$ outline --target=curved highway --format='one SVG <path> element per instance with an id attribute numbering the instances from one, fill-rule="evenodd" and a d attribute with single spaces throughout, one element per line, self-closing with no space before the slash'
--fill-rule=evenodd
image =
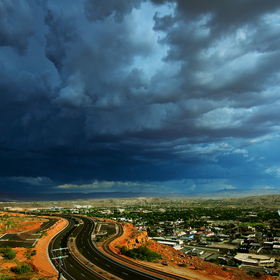
<path id="1" fill-rule="evenodd" d="M 103 270 L 108 272 L 113 275 L 125 280 L 130 280 L 134 279 L 141 280 L 152 280 L 175 279 L 180 280 L 184 279 L 188 280 L 189 278 L 168 273 L 135 263 L 113 253 L 108 249 L 108 245 L 112 239 L 116 238 L 122 234 L 122 228 L 121 226 L 118 235 L 112 237 L 104 243 L 104 248 L 106 252 L 114 257 L 112 258 L 98 249 L 97 249 L 92 240 L 92 233 L 94 229 L 94 224 L 93 220 L 87 217 L 77 216 L 77 218 L 71 218 L 62 216 L 68 220 L 68 225 L 52 239 L 48 249 L 49 255 L 53 264 L 57 270 L 61 270 L 63 277 L 68 280 L 93 279 L 106 279 L 96 272 L 88 268 L 82 264 L 74 257 L 70 253 L 67 248 L 67 241 L 70 236 L 75 238 L 77 247 L 83 256 L 89 261 Z M 151 274 L 136 268 L 135 267 L 138 267 L 157 274 L 158 275 Z M 114 259 L 115 258 L 124 261 L 128 264 L 125 264 Z M 129 264 L 134 265 L 134 267 L 128 265 Z M 77 220 L 80 219 L 81 223 Z"/>
<path id="2" fill-rule="evenodd" d="M 96 248 L 92 241 L 91 235 L 94 228 L 94 223 L 90 218 L 84 217 L 80 217 L 84 223 L 84 227 L 81 231 L 77 236 L 76 241 L 78 248 L 82 248 L 82 252 L 83 256 L 91 262 L 114 275 L 126 280 L 137 279 L 163 279 L 190 280 L 189 278 L 183 276 L 179 276 L 136 263 L 111 252 L 108 247 L 108 244 L 114 239 L 122 235 L 122 227 L 119 227 L 119 232 L 117 235 L 110 238 L 104 243 L 104 250 L 108 253 L 105 254 Z M 145 272 L 135 267 L 141 268 L 145 270 Z M 115 258 L 116 258 L 123 262 L 116 261 Z M 114 257 L 114 259 L 109 256 L 107 254 L 108 254 Z M 158 275 L 150 274 L 149 272 L 157 274 Z M 128 264 L 132 265 L 133 267 L 129 266 Z M 122 263 L 125 262 L 126 264 Z"/>
<path id="3" fill-rule="evenodd" d="M 68 225 L 52 239 L 49 245 L 48 252 L 51 261 L 58 271 L 60 270 L 64 278 L 68 280 L 95 279 L 100 280 L 100 279 L 104 280 L 105 278 L 90 270 L 78 262 L 70 253 L 67 248 L 67 242 L 68 238 L 72 233 L 75 229 L 78 224 L 76 220 L 71 218 L 66 218 L 68 221 Z"/>
<path id="4" fill-rule="evenodd" d="M 91 262 L 102 269 L 122 279 L 127 280 L 137 279 L 138 280 L 145 280 L 149 279 L 152 280 L 167 279 L 157 276 L 153 275 L 131 267 L 125 264 L 119 262 L 115 260 L 103 253 L 98 249 L 94 245 L 91 237 L 94 226 L 93 222 L 90 218 L 82 217 L 78 217 L 84 221 L 84 227 L 76 237 L 76 244 L 78 248 L 82 248 L 82 255 Z"/>
<path id="5" fill-rule="evenodd" d="M 141 265 L 120 256 L 110 251 L 108 246 L 111 241 L 121 235 L 122 235 L 122 227 L 119 227 L 119 232 L 117 235 L 110 238 L 104 243 L 104 249 L 107 253 L 106 254 L 97 249 L 92 240 L 92 233 L 94 229 L 94 224 L 93 220 L 87 217 L 77 216 L 77 218 L 73 218 L 66 215 L 52 215 L 62 217 L 68 221 L 68 223 L 66 227 L 54 236 L 49 244 L 48 253 L 50 260 L 58 272 L 67 280 L 79 280 L 84 279 L 103 280 L 107 278 L 90 269 L 83 264 L 68 251 L 68 240 L 70 236 L 76 237 L 76 245 L 79 250 L 86 259 L 103 270 L 108 272 L 122 279 L 127 280 L 135 279 L 140 280 L 152 280 L 175 279 L 179 280 L 184 279 L 189 280 L 189 278 L 183 277 L 157 270 L 147 266 Z M 41 230 L 46 229 L 52 225 L 54 222 L 51 218 L 50 221 L 45 223 Z M 118 259 L 134 266 L 132 267 L 116 260 L 108 256 L 107 254 L 111 255 Z M 135 268 L 136 266 L 161 276 L 154 275 Z M 80 224 L 78 219 L 83 220 Z"/>

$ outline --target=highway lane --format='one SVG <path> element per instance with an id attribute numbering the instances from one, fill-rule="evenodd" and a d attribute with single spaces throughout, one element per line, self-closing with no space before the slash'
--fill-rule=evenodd
<path id="1" fill-rule="evenodd" d="M 105 278 L 97 274 L 86 268 L 71 255 L 68 249 L 58 250 L 61 248 L 67 248 L 67 242 L 68 238 L 72 233 L 75 229 L 75 220 L 68 217 L 68 224 L 66 228 L 65 228 L 51 240 L 50 245 L 49 243 L 48 253 L 54 266 L 55 266 L 57 270 L 61 269 L 63 277 L 68 280 L 94 279 L 100 280 Z"/>
<path id="2" fill-rule="evenodd" d="M 48 252 L 51 261 L 57 270 L 61 270 L 63 277 L 68 280 L 92 279 L 95 280 L 105 279 L 104 277 L 86 267 L 70 254 L 67 247 L 67 242 L 70 235 L 76 237 L 76 241 L 77 247 L 82 249 L 82 253 L 86 259 L 102 269 L 122 279 L 127 280 L 135 279 L 140 280 L 148 279 L 157 280 L 168 279 L 165 277 L 176 279 L 189 279 L 184 277 L 180 277 L 152 269 L 149 270 L 162 275 L 162 277 L 158 276 L 139 270 L 115 260 L 97 249 L 92 241 L 92 237 L 91 237 L 94 227 L 94 223 L 89 217 L 76 216 L 84 222 L 79 226 L 76 218 L 72 218 L 67 215 L 62 215 L 54 214 L 53 216 L 63 217 L 68 220 L 68 225 L 52 239 L 49 245 Z M 50 221 L 44 224 L 44 229 L 50 226 L 55 222 Z M 142 266 L 145 270 L 148 267 Z"/>
<path id="3" fill-rule="evenodd" d="M 82 230 L 77 234 L 76 239 L 76 243 L 78 248 L 82 248 L 82 255 L 91 262 L 102 269 L 107 271 L 112 274 L 125 280 L 130 280 L 134 279 L 141 280 L 152 280 L 167 279 L 162 277 L 156 276 L 142 271 L 131 267 L 115 260 L 103 253 L 95 247 L 92 241 L 91 235 L 94 228 L 94 224 L 92 220 L 88 218 L 84 217 L 78 217 L 84 221 L 84 226 Z"/>

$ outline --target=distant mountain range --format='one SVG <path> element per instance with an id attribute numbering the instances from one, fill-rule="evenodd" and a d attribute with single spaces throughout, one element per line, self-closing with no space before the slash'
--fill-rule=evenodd
<path id="1" fill-rule="evenodd" d="M 119 198 L 147 197 L 168 197 L 201 198 L 236 198 L 253 196 L 270 195 L 280 195 L 280 190 L 274 190 L 270 189 L 266 190 L 248 189 L 244 190 L 238 189 L 225 189 L 217 191 L 212 192 L 196 193 L 172 193 L 170 194 L 162 193 L 126 192 L 106 192 L 84 193 L 60 193 L 44 194 L 12 193 L 4 192 L 0 193 L 0 202 L 25 201 L 55 201 L 78 200 L 98 199 Z"/>
<path id="2" fill-rule="evenodd" d="M 105 198 L 103 199 L 114 198 L 123 198 L 144 197 L 154 197 L 163 196 L 158 193 L 151 193 L 129 192 L 106 192 L 84 193 L 63 193 L 41 194 L 16 193 L 1 192 L 0 195 L 0 202 L 27 201 L 56 201 L 83 200 L 94 199 L 100 199 Z"/>
<path id="3" fill-rule="evenodd" d="M 270 189 L 243 189 L 245 190 L 239 189 L 224 189 L 219 191 L 199 193 L 185 194 L 184 197 L 203 198 L 236 198 L 252 196 L 271 195 L 273 194 L 280 195 L 280 190 Z"/>

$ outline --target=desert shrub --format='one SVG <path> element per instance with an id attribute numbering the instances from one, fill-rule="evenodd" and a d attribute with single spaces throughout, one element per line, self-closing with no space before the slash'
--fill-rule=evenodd
<path id="1" fill-rule="evenodd" d="M 121 253 L 132 258 L 142 260 L 151 262 L 157 259 L 159 259 L 161 258 L 161 254 L 159 254 L 142 245 L 142 246 L 130 250 L 125 246 L 124 245 L 121 249 Z"/>
<path id="2" fill-rule="evenodd" d="M 32 267 L 28 264 L 19 265 L 21 264 L 17 265 L 18 266 L 14 268 L 13 271 L 17 274 L 22 274 L 27 273 L 31 271 L 32 271 Z"/>
<path id="3" fill-rule="evenodd" d="M 16 256 L 16 252 L 10 248 L 8 247 L 6 247 L 5 252 L 5 258 L 11 260 L 15 258 Z"/>
<path id="4" fill-rule="evenodd" d="M 0 274 L 0 280 L 8 280 L 13 278 L 10 276 Z"/>

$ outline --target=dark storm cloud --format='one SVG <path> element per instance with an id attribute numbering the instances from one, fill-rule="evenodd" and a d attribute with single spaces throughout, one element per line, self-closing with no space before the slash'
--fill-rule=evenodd
<path id="1" fill-rule="evenodd" d="M 209 188 L 227 188 L 242 187 L 242 179 L 248 175 L 259 174 L 249 181 L 249 187 L 258 187 L 257 180 L 269 179 L 267 184 L 275 185 L 280 167 L 274 159 L 275 155 L 269 147 L 274 147 L 279 140 L 279 62 L 279 1 L 161 1 L 66 1 L 20 1 L 2 1 L 0 5 L 0 147 L 0 173 L 2 186 L 12 185 L 15 190 L 24 186 L 31 191 L 35 186 L 41 190 L 120 190 L 124 188 L 139 189 L 141 185 L 150 191 L 157 188 L 162 191 L 192 191 Z"/>
<path id="2" fill-rule="evenodd" d="M 31 10 L 28 3 L 24 1 L 20 1 L 4 0 L 0 4 L 0 46 L 9 46 L 15 49 L 19 54 L 23 55 L 27 48 L 28 44 L 28 38 L 34 34 L 33 18 Z"/>
<path id="3" fill-rule="evenodd" d="M 279 55 L 280 40 L 278 35 L 278 27 L 271 24 L 269 16 L 279 10 L 279 1 L 271 1 L 265 3 L 261 1 L 233 1 L 229 3 L 222 1 L 201 1 L 194 3 L 187 1 L 176 1 L 177 5 L 174 15 L 159 16 L 155 14 L 155 30 L 166 31 L 166 36 L 162 38 L 161 42 L 171 46 L 165 59 L 169 61 L 179 61 L 182 65 L 181 77 L 185 78 L 184 87 L 195 94 L 209 95 L 213 93 L 212 97 L 220 97 L 223 93 L 227 95 L 231 92 L 240 92 L 255 91 L 261 88 L 267 80 L 279 72 L 279 66 L 273 62 Z M 201 73 L 213 71 L 212 83 L 201 83 L 201 79 L 197 79 L 196 73 Z M 242 67 L 241 59 L 250 59 L 254 61 L 253 68 Z M 256 59 L 252 54 L 256 53 L 264 55 L 260 59 Z"/>
<path id="4" fill-rule="evenodd" d="M 128 1 L 124 0 L 117 1 L 111 0 L 106 1 L 91 0 L 87 0 L 89 1 L 85 1 L 84 6 L 86 17 L 91 21 L 103 20 L 110 16 L 113 16 L 114 20 L 118 22 L 122 21 L 125 14 L 131 13 L 133 8 L 138 8 L 141 6 L 141 2 L 145 1 L 137 0 Z"/>

